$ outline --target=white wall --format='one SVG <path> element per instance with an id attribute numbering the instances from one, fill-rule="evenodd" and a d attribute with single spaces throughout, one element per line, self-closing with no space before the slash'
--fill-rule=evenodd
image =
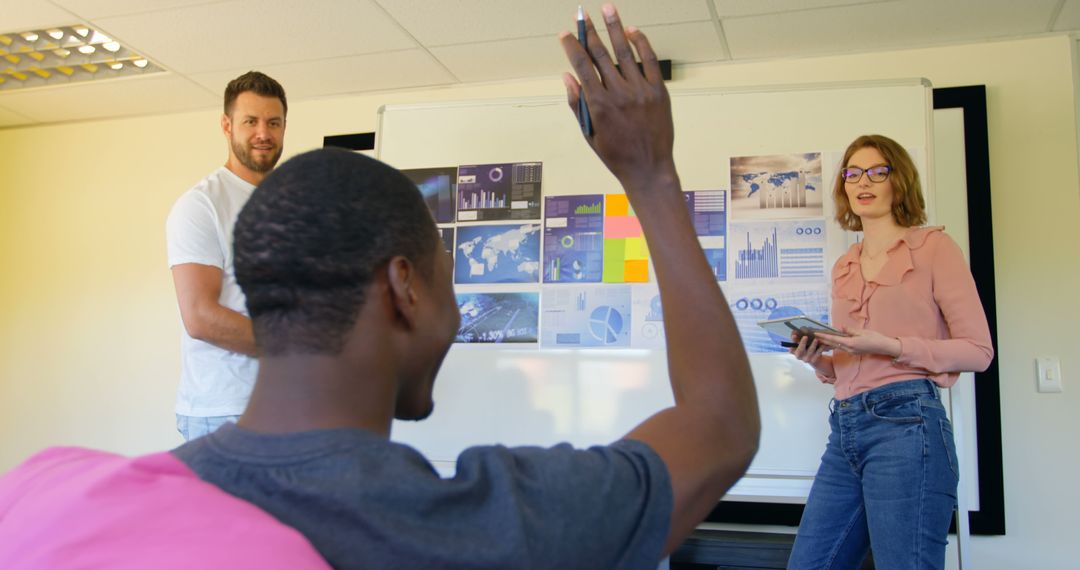
<path id="1" fill-rule="evenodd" d="M 217 125 L 217 109 L 202 112 L 0 131 L 0 391 L 0 472 L 46 445 L 79 444 L 135 454 L 179 444 L 173 427 L 172 404 L 178 372 L 178 317 L 164 254 L 163 221 L 174 198 L 226 158 Z M 673 89 L 926 76 L 937 86 L 987 84 L 1002 400 L 1007 536 L 974 538 L 971 568 L 1066 568 L 1075 531 L 1074 511 L 1080 508 L 1080 454 L 1076 453 L 1080 424 L 1080 351 L 1072 350 L 1080 306 L 1073 296 L 1080 288 L 1080 203 L 1071 44 L 1065 35 L 1038 39 L 823 58 L 677 68 Z M 361 96 L 292 103 L 285 148 L 289 155 L 321 145 L 323 135 L 373 131 L 380 104 L 560 94 L 561 82 L 550 80 Z M 1032 360 L 1037 355 L 1061 356 L 1066 393 L 1052 395 L 1035 393 Z"/>

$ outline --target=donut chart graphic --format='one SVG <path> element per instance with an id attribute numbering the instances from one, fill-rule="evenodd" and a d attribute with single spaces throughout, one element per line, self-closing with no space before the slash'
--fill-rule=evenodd
<path id="1" fill-rule="evenodd" d="M 604 344 L 613 344 L 618 342 L 619 336 L 623 331 L 624 319 L 622 314 L 611 306 L 603 305 L 594 309 L 591 313 L 589 319 L 589 330 L 593 338 Z"/>

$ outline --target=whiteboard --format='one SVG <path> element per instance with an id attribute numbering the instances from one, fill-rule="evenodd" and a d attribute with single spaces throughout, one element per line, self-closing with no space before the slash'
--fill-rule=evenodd
<path id="1" fill-rule="evenodd" d="M 393 439 L 416 447 L 445 475 L 451 474 L 456 456 L 468 446 L 484 444 L 547 446 L 562 442 L 583 446 L 612 443 L 652 413 L 673 404 L 663 348 L 542 348 L 538 345 L 454 344 L 434 385 L 435 411 L 424 423 L 394 422 Z M 922 173 L 933 173 L 931 87 L 925 79 L 672 92 L 676 161 L 684 191 L 731 190 L 731 158 L 820 153 L 822 188 L 818 189 L 825 221 L 825 287 L 832 264 L 856 238 L 832 222 L 831 184 L 845 147 L 860 134 L 881 133 L 908 147 Z M 379 112 L 376 149 L 379 159 L 399 169 L 411 169 L 498 163 L 541 162 L 543 196 L 622 193 L 621 188 L 584 142 L 564 97 L 383 106 Z M 819 383 L 809 368 L 785 353 L 753 354 L 750 358 L 761 405 L 762 437 L 760 449 L 746 476 L 730 492 L 726 499 L 804 503 L 828 435 L 827 408 L 833 387 Z M 543 291 L 563 285 L 540 283 L 525 286 L 489 285 L 483 291 Z M 923 180 L 931 222 L 934 208 L 934 177 L 924 175 Z M 741 291 L 730 275 L 721 284 L 731 303 Z M 478 289 L 477 285 L 458 286 L 459 293 Z"/>

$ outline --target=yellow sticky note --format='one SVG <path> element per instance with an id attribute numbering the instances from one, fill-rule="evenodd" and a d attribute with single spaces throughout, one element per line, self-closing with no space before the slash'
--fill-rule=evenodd
<path id="1" fill-rule="evenodd" d="M 625 253 L 625 258 L 628 260 L 648 260 L 648 249 L 645 239 L 639 237 L 637 238 L 626 238 Z"/>

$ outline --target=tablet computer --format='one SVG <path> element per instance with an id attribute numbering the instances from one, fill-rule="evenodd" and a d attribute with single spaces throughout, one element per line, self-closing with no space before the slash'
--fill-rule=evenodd
<path id="1" fill-rule="evenodd" d="M 849 336 L 841 331 L 821 322 L 803 315 L 795 315 L 771 320 L 759 321 L 758 325 L 774 335 L 786 341 L 790 339 L 793 332 L 797 332 L 803 335 L 809 334 L 811 338 L 816 331 L 841 336 Z"/>

